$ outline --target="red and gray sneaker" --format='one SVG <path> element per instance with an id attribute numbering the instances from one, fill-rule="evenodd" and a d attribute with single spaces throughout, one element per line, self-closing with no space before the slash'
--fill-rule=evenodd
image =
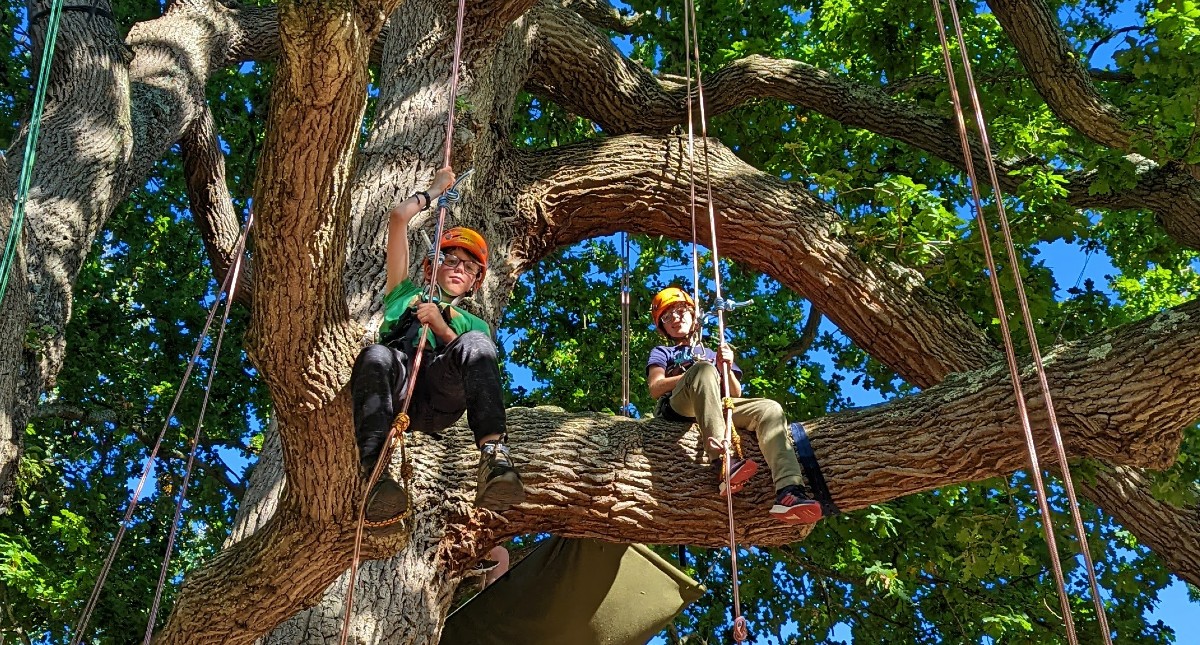
<path id="1" fill-rule="evenodd" d="M 770 510 L 771 516 L 785 523 L 792 524 L 811 524 L 820 520 L 824 514 L 819 502 L 813 500 L 808 497 L 803 487 L 798 485 L 789 485 L 777 492 L 774 506 Z"/>
<path id="2" fill-rule="evenodd" d="M 753 459 L 731 459 L 730 466 L 729 488 L 733 494 L 740 492 L 746 482 L 757 473 L 758 465 Z M 718 460 L 715 464 L 719 479 L 719 493 L 723 497 L 727 494 L 726 483 L 722 470 L 723 460 Z"/>

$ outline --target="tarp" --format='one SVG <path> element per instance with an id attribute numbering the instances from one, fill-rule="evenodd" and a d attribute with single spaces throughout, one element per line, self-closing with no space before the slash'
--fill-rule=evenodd
<path id="1" fill-rule="evenodd" d="M 538 547 L 510 571 L 448 617 L 440 644 L 446 645 L 643 645 L 668 625 L 677 614 L 706 591 L 704 587 L 645 546 L 612 544 L 596 541 L 553 537 Z"/>

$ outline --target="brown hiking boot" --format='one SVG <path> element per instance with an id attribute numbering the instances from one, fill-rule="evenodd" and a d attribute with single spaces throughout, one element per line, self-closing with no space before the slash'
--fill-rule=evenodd
<path id="1" fill-rule="evenodd" d="M 478 470 L 478 484 L 475 502 L 476 507 L 485 508 L 497 512 L 501 512 L 525 500 L 524 486 L 519 474 L 513 464 L 507 448 L 501 441 L 491 441 L 484 444 L 481 448 Z"/>
<path id="2" fill-rule="evenodd" d="M 394 480 L 389 473 L 385 472 L 369 493 L 365 515 L 365 521 L 368 526 L 386 526 L 397 522 L 405 516 L 409 509 L 410 500 L 407 492 L 402 485 Z"/>

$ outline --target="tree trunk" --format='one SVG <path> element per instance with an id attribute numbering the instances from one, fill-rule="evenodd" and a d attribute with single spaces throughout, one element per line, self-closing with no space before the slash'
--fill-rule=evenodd
<path id="1" fill-rule="evenodd" d="M 259 464 L 229 547 L 203 569 L 188 576 L 161 642 L 250 642 L 302 608 L 322 604 L 268 638 L 279 643 L 334 635 L 344 593 L 335 582 L 349 563 L 353 515 L 363 490 L 356 472 L 346 383 L 354 354 L 374 326 L 382 283 L 384 214 L 395 201 L 425 184 L 440 161 L 454 15 L 448 2 L 412 0 L 394 14 L 379 52 L 379 93 L 374 125 L 357 156 L 367 84 L 367 60 L 392 6 L 382 2 L 286 3 L 278 10 L 229 7 L 209 0 L 179 0 L 160 18 L 133 26 L 128 41 L 137 55 L 130 64 L 110 20 L 66 12 L 27 224 L 24 269 L 13 280 L 0 320 L 5 338 L 32 338 L 31 350 L 8 342 L 0 352 L 0 489 L 11 481 L 29 404 L 50 385 L 61 366 L 72 285 L 89 246 L 118 202 L 144 181 L 156 161 L 205 116 L 204 91 L 209 74 L 233 62 L 282 56 L 272 96 L 270 126 L 254 193 L 258 226 L 250 354 L 273 393 L 279 461 Z M 868 266 L 842 237 L 838 214 L 803 188 L 767 177 L 713 142 L 722 246 L 726 256 L 768 273 L 807 296 L 866 350 L 921 387 L 947 382 L 893 404 L 811 421 L 808 427 L 838 503 L 848 510 L 934 487 L 1004 474 L 1024 465 L 1003 370 L 995 365 L 996 351 L 962 313 L 899 266 Z M 471 508 L 474 449 L 462 428 L 440 442 L 413 435 L 415 516 L 400 536 L 370 536 L 365 556 L 392 559 L 367 565 L 359 589 L 355 637 L 368 642 L 436 641 L 453 586 L 472 559 L 504 537 L 533 530 L 614 540 L 720 545 L 724 505 L 685 493 L 711 485 L 709 472 L 685 459 L 696 451 L 696 435 L 676 425 L 540 410 L 511 412 L 514 448 L 530 489 L 530 502 L 501 516 Z M 604 72 L 581 81 L 542 73 L 568 55 L 600 59 L 616 51 L 563 12 L 560 3 L 523 0 L 483 0 L 469 6 L 459 113 L 453 150 L 456 169 L 474 166 L 478 173 L 451 222 L 480 228 L 493 244 L 492 266 L 481 297 L 484 318 L 496 322 L 518 274 L 559 246 L 620 229 L 680 236 L 686 179 L 679 138 L 633 136 L 535 154 L 516 152 L 507 143 L 515 97 L 523 87 L 565 97 L 563 82 L 593 90 L 577 96 L 582 114 L 603 122 L 623 81 L 646 82 L 628 63 L 578 66 Z M 1048 356 L 1071 454 L 1102 459 L 1118 467 L 1086 489 L 1141 538 L 1187 575 L 1198 570 L 1197 510 L 1173 511 L 1145 496 L 1146 481 L 1133 467 L 1163 467 L 1175 456 L 1182 427 L 1199 417 L 1196 306 L 1187 306 Z M 802 539 L 807 531 L 766 520 L 770 491 L 761 477 L 736 502 L 743 542 L 781 545 Z M 615 128 L 636 131 L 639 112 L 668 128 L 680 93 L 657 88 L 645 110 L 625 107 Z M 820 73 L 789 65 L 776 79 L 759 78 L 763 92 L 785 93 L 827 81 Z M 211 189 L 218 164 L 208 163 L 195 185 Z M 919 132 L 933 149 L 946 144 L 928 126 Z M 13 184 L 20 154 L 8 157 L 7 182 Z M 428 214 L 414 227 L 432 230 Z"/>
<path id="2" fill-rule="evenodd" d="M 7 342 L 0 344 L 0 515 L 8 512 L 23 448 L 24 415 L 28 413 L 29 395 L 21 390 L 30 383 L 23 375 L 27 324 L 30 314 L 27 286 L 25 282 L 26 270 L 23 240 L 17 246 L 6 291 L 0 302 L 0 338 L 15 339 L 20 342 Z M 0 174 L 6 194 L 14 194 L 17 177 L 16 173 L 9 175 L 5 157 L 0 156 Z M 12 229 L 13 205 L 5 200 L 0 205 L 0 229 L 6 232 Z"/>
<path id="3" fill-rule="evenodd" d="M 12 481 L 19 460 L 21 440 L 31 407 L 39 394 L 52 386 L 65 354 L 64 329 L 71 313 L 71 288 L 96 234 L 119 200 L 114 194 L 122 184 L 132 142 L 128 88 L 128 62 L 114 25 L 109 19 L 93 19 L 80 12 L 63 12 L 56 46 L 27 204 L 23 239 L 24 263 L 13 268 L 24 272 L 11 280 L 5 308 L 11 303 L 15 310 L 5 313 L 4 327 L 26 343 L 6 343 L 0 377 L 0 422 L 4 422 L 0 444 L 0 511 L 7 509 Z M 7 154 L 10 175 L 5 185 L 15 188 L 28 132 L 26 125 Z M 47 21 L 41 19 L 30 26 L 34 53 L 41 54 Z M 30 15 L 49 8 L 50 2 L 31 2 Z M 111 10 L 107 1 L 99 0 L 97 9 Z"/>

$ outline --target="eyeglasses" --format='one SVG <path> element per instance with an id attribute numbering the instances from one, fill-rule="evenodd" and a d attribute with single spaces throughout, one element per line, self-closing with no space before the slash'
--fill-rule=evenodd
<path id="1" fill-rule="evenodd" d="M 478 275 L 482 267 L 480 263 L 468 259 L 464 259 L 452 254 L 442 254 L 441 259 L 441 264 L 449 271 L 460 270 L 470 275 Z"/>
<path id="2" fill-rule="evenodd" d="M 661 317 L 663 319 L 668 319 L 672 318 L 678 320 L 682 320 L 693 315 L 694 313 L 692 309 L 683 305 L 682 307 L 674 307 L 663 313 Z"/>

